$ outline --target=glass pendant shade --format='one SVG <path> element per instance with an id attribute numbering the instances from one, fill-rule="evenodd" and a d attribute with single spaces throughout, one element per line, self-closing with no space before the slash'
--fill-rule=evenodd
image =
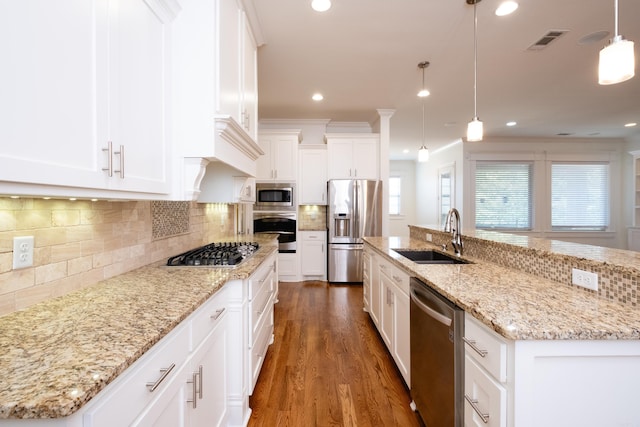
<path id="1" fill-rule="evenodd" d="M 610 44 L 601 50 L 599 56 L 599 84 L 604 85 L 616 84 L 631 79 L 635 74 L 634 42 L 624 39 L 618 35 L 613 38 Z"/>
<path id="2" fill-rule="evenodd" d="M 423 145 L 422 145 L 418 152 L 418 161 L 421 162 L 427 162 L 429 159 L 429 153 L 428 148 L 427 148 Z"/>
<path id="3" fill-rule="evenodd" d="M 477 118 L 479 117 L 474 117 L 472 121 L 468 123 L 467 134 L 467 141 L 481 141 L 483 138 L 483 123 Z"/>
<path id="4" fill-rule="evenodd" d="M 320 12 L 324 12 L 330 9 L 331 5 L 331 1 L 329 0 L 312 0 L 312 8 L 316 11 Z"/>

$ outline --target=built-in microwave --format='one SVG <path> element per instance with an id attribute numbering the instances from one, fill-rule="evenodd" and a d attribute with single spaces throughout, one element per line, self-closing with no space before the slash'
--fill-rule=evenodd
<path id="1" fill-rule="evenodd" d="M 270 210 L 274 211 L 283 210 L 296 210 L 295 199 L 295 183 L 256 183 L 256 199 L 255 210 Z"/>

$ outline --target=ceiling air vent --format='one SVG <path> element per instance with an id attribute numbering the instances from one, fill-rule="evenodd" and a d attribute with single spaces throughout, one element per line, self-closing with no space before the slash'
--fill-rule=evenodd
<path id="1" fill-rule="evenodd" d="M 547 47 L 551 43 L 569 31 L 567 30 L 550 30 L 536 42 L 527 49 L 530 50 L 541 50 Z"/>

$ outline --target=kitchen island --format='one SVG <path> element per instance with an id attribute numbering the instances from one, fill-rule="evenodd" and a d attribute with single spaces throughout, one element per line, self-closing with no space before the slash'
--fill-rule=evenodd
<path id="1" fill-rule="evenodd" d="M 37 425 L 38 419 L 45 425 L 87 425 L 78 417 L 66 423 L 74 415 L 151 349 L 230 283 L 242 283 L 253 276 L 269 260 L 274 260 L 277 253 L 277 236 L 244 236 L 240 240 L 252 239 L 260 244 L 260 249 L 236 268 L 183 267 L 168 267 L 161 262 L 120 275 L 68 295 L 38 304 L 24 310 L 0 317 L 0 373 L 0 425 Z M 240 307 L 248 297 L 243 289 L 238 297 L 239 302 L 238 317 L 250 310 Z M 242 340 L 243 324 L 235 326 Z M 185 347 L 191 346 L 192 338 L 187 337 Z M 194 336 L 199 332 L 193 324 Z M 228 240 L 235 241 L 237 237 L 231 236 Z"/>
<path id="2" fill-rule="evenodd" d="M 451 235 L 430 227 L 411 227 L 411 237 L 367 237 L 365 248 L 375 260 L 372 264 L 370 297 L 371 314 L 377 306 L 375 292 L 383 292 L 376 289 L 376 260 L 381 265 L 387 263 L 407 276 L 416 277 L 465 311 L 467 333 L 487 338 L 487 344 L 495 343 L 495 352 L 480 357 L 467 343 L 465 361 L 465 392 L 478 401 L 484 412 L 493 414 L 487 424 L 466 404 L 465 425 L 538 426 L 640 426 L 640 415 L 635 411 L 634 394 L 640 381 L 640 313 L 633 299 L 622 297 L 616 287 L 634 286 L 640 271 L 635 253 L 568 243 L 479 231 L 463 236 L 465 251 L 462 257 L 468 264 L 419 265 L 396 253 L 393 249 L 442 249 L 441 245 L 451 241 Z M 573 267 L 599 272 L 602 288 L 596 292 L 549 278 L 565 279 Z M 392 304 L 402 305 L 407 296 L 398 291 Z M 618 282 L 616 274 L 621 274 L 630 284 Z M 394 342 L 393 350 L 408 343 Z M 384 326 L 381 319 L 379 328 L 384 338 Z M 393 273 L 390 277 L 401 278 L 402 274 Z M 636 295 L 635 290 L 628 290 L 631 297 Z M 404 354 L 400 348 L 394 356 Z"/>

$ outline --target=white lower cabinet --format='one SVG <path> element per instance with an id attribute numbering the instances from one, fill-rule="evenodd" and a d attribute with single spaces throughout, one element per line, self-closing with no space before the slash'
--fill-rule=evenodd
<path id="1" fill-rule="evenodd" d="M 402 270 L 392 265 L 385 260 L 379 260 L 379 282 L 381 305 L 379 331 L 407 385 L 410 386 L 410 337 L 409 284 L 409 275 Z"/>
<path id="2" fill-rule="evenodd" d="M 278 253 L 279 276 L 278 277 L 280 281 L 287 282 L 294 282 L 300 280 L 299 255 L 299 251 L 295 253 Z"/>
<path id="3" fill-rule="evenodd" d="M 371 298 L 372 276 L 372 257 L 374 256 L 366 247 L 363 251 L 363 309 L 366 313 L 371 311 Z"/>
<path id="4" fill-rule="evenodd" d="M 326 245 L 326 231 L 303 231 L 298 233 L 301 243 L 301 274 L 303 279 L 315 279 L 322 280 L 326 279 L 326 264 L 327 260 Z"/>
<path id="5" fill-rule="evenodd" d="M 249 279 L 249 353 L 247 370 L 249 374 L 247 378 L 248 382 L 247 386 L 248 394 L 252 394 L 265 358 L 268 347 L 273 341 L 274 319 L 273 310 L 277 295 L 278 265 L 274 256 L 270 261 L 264 263 Z"/>

